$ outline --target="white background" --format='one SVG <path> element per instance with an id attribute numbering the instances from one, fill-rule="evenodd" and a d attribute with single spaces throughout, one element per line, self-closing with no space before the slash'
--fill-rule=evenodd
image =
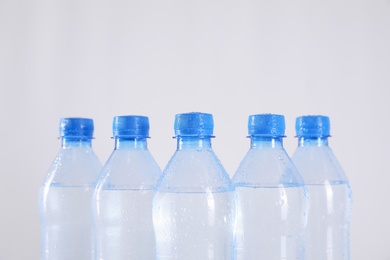
<path id="1" fill-rule="evenodd" d="M 174 151 L 176 144 L 172 138 L 174 114 L 193 111 L 208 112 L 214 114 L 216 139 L 212 140 L 214 149 L 231 176 L 250 145 L 246 137 L 247 116 L 256 113 L 277 113 L 285 115 L 287 124 L 285 144 L 287 151 L 292 155 L 297 142 L 294 138 L 295 117 L 305 114 L 322 114 L 330 116 L 333 136 L 330 144 L 349 177 L 354 194 L 351 240 L 352 260 L 390 260 L 389 148 L 390 114 L 389 98 L 390 76 L 390 0 L 333 0 L 323 1 L 301 0 L 240 0 L 196 0 L 94 1 L 90 0 L 38 1 L 0 0 L 0 132 L 1 136 L 0 193 L 0 260 L 39 259 L 40 241 L 40 228 L 37 200 L 39 186 L 48 168 L 59 149 L 58 124 L 60 118 L 72 116 L 90 117 L 95 120 L 95 139 L 92 146 L 103 163 L 112 151 L 111 127 L 112 117 L 117 115 L 138 114 L 150 116 L 151 136 L 149 147 L 162 169 Z"/>

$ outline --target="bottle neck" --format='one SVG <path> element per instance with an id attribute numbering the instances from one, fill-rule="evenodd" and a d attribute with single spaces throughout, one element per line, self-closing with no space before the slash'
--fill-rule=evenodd
<path id="1" fill-rule="evenodd" d="M 73 137 L 61 137 L 62 144 L 62 148 L 67 149 L 74 147 L 78 147 L 91 148 L 92 146 L 92 138 Z"/>
<path id="2" fill-rule="evenodd" d="M 298 137 L 298 146 L 328 146 L 328 137 Z"/>
<path id="3" fill-rule="evenodd" d="M 192 149 L 210 149 L 211 147 L 211 137 L 209 136 L 203 137 L 195 136 L 197 137 L 189 136 L 178 136 L 177 139 L 177 150 Z"/>
<path id="4" fill-rule="evenodd" d="M 115 149 L 147 149 L 147 138 L 142 138 L 136 137 L 138 138 L 120 137 L 115 137 Z"/>
<path id="5" fill-rule="evenodd" d="M 254 136 L 250 136 L 251 144 L 251 148 L 283 148 L 283 137 L 264 137 Z"/>

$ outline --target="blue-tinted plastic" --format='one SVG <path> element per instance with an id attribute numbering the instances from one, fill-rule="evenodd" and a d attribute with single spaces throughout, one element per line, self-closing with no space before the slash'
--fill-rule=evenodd
<path id="1" fill-rule="evenodd" d="M 234 187 L 229 176 L 215 154 L 211 146 L 211 139 L 213 132 L 213 123 L 211 114 L 195 113 L 176 115 L 175 132 L 177 136 L 177 149 L 165 168 L 155 190 L 153 204 L 153 221 L 156 237 L 157 259 L 234 259 L 233 253 L 235 214 L 235 196 Z"/>
<path id="2" fill-rule="evenodd" d="M 95 187 L 95 183 L 101 168 L 101 164 L 92 149 L 91 143 L 93 131 L 93 119 L 73 118 L 61 119 L 59 128 L 61 137 L 61 148 L 50 168 L 40 188 L 39 197 L 39 207 L 41 222 L 41 232 L 42 236 L 41 249 L 41 259 L 56 259 L 60 260 L 77 259 L 86 259 L 90 260 L 94 259 L 93 238 L 91 220 L 91 205 L 92 193 Z"/>
<path id="3" fill-rule="evenodd" d="M 248 134 L 251 136 L 277 137 L 283 137 L 285 133 L 285 121 L 283 115 L 269 114 L 258 114 L 256 115 L 250 115 L 248 122 Z"/>
<path id="4" fill-rule="evenodd" d="M 329 137 L 330 135 L 330 121 L 328 117 L 327 116 L 315 115 L 309 115 L 307 116 L 302 116 L 297 118 L 296 121 L 296 136 L 301 137 L 312 137 L 316 138 L 323 137 Z"/>
<path id="5" fill-rule="evenodd" d="M 175 118 L 174 128 L 176 136 L 213 136 L 213 130 L 214 126 L 213 117 L 211 114 L 196 112 L 177 114 Z"/>
<path id="6" fill-rule="evenodd" d="M 133 137 L 148 138 L 149 136 L 149 121 L 148 117 L 144 116 L 116 116 L 113 120 L 113 126 L 112 124 L 113 132 L 113 136 L 116 137 Z"/>
<path id="7" fill-rule="evenodd" d="M 59 130 L 61 138 L 62 137 L 88 137 L 92 138 L 93 136 L 94 127 L 93 120 L 88 118 L 62 118 L 60 121 Z"/>
<path id="8" fill-rule="evenodd" d="M 249 117 L 248 127 L 251 145 L 249 150 L 241 162 L 233 178 L 237 196 L 237 220 L 235 232 L 236 236 L 236 260 L 259 259 L 304 259 L 304 234 L 307 212 L 307 192 L 302 178 L 283 147 L 283 140 L 285 123 L 283 116 L 266 114 L 268 115 L 254 115 Z"/>
<path id="9" fill-rule="evenodd" d="M 149 126 L 148 118 L 143 116 L 120 116 L 113 119 L 113 130 L 115 138 L 115 148 L 101 171 L 95 191 L 92 204 L 96 246 L 96 259 L 131 259 L 156 260 L 155 243 L 152 219 L 152 207 L 153 189 L 161 173 L 160 169 L 147 147 L 147 141 Z"/>
<path id="10" fill-rule="evenodd" d="M 328 143 L 328 138 L 330 135 L 330 125 L 329 118 L 325 116 L 303 116 L 296 119 L 296 128 L 298 139 L 298 146 L 292 158 L 293 161 L 303 178 L 309 193 L 310 202 L 306 232 L 306 259 L 323 259 L 346 260 L 350 260 L 349 242 L 349 234 L 352 203 L 352 191 L 347 177 L 341 166 Z"/>

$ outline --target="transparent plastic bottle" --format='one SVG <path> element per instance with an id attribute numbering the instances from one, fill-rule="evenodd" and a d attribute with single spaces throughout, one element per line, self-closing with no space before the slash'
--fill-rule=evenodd
<path id="1" fill-rule="evenodd" d="M 60 120 L 60 133 L 62 144 L 61 148 L 56 158 L 52 164 L 44 181 L 40 188 L 39 197 L 39 204 L 41 224 L 42 245 L 41 252 L 41 259 L 71 260 L 89 260 L 94 259 L 93 237 L 91 219 L 91 203 L 92 195 L 101 166 L 100 162 L 92 150 L 91 143 L 94 128 L 92 119 L 82 118 L 64 118 Z"/>
<path id="2" fill-rule="evenodd" d="M 284 149 L 282 140 L 284 136 L 285 128 L 284 116 L 271 114 L 249 115 L 248 130 L 250 141 L 250 147 L 233 178 L 237 194 L 237 204 L 236 251 L 238 260 L 281 260 L 304 259 L 304 231 L 307 219 L 307 191 L 299 173 Z"/>
<path id="3" fill-rule="evenodd" d="M 166 260 L 196 260 L 203 259 L 225 260 L 233 258 L 235 211 L 235 191 L 230 179 L 211 147 L 211 139 L 213 135 L 213 118 L 211 114 L 198 113 L 177 114 L 175 120 L 175 133 L 177 140 L 177 150 L 167 165 L 155 190 L 153 206 L 153 219 L 156 235 L 157 259 Z"/>
<path id="4" fill-rule="evenodd" d="M 296 118 L 296 134 L 298 138 L 298 146 L 292 158 L 294 162 L 301 174 L 307 186 L 309 193 L 309 200 L 310 204 L 308 218 L 306 240 L 306 259 L 327 260 L 346 260 L 350 259 L 349 245 L 349 233 L 352 199 L 352 195 L 349 182 L 345 174 L 328 144 L 328 137 L 330 137 L 330 122 L 328 117 L 324 116 L 304 116 Z"/>
<path id="5" fill-rule="evenodd" d="M 93 206 L 97 259 L 102 260 L 140 259 L 145 260 L 156 259 L 155 241 L 152 218 L 152 207 L 153 189 L 161 173 L 160 169 L 147 147 L 147 138 L 149 138 L 149 118 L 144 116 L 119 116 L 113 118 L 113 135 L 115 139 L 115 148 L 102 170 L 94 195 Z"/>

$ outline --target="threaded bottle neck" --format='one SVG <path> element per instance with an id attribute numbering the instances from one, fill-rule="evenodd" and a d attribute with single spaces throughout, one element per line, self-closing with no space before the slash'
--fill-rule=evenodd
<path id="1" fill-rule="evenodd" d="M 61 139 L 62 145 L 61 143 L 62 148 L 66 149 L 74 147 L 83 147 L 90 148 L 92 145 L 92 137 L 70 137 L 62 136 Z"/>
<path id="2" fill-rule="evenodd" d="M 298 137 L 298 145 L 299 147 L 304 146 L 328 146 L 328 137 L 304 137 L 300 136 L 302 137 Z"/>
<path id="3" fill-rule="evenodd" d="M 137 138 L 131 137 L 133 138 L 127 137 L 115 137 L 115 149 L 147 149 L 147 138 Z"/>
<path id="4" fill-rule="evenodd" d="M 177 150 L 192 149 L 210 149 L 211 147 L 211 137 L 203 137 L 195 136 L 197 137 L 189 136 L 180 136 L 178 137 L 177 138 Z"/>
<path id="5" fill-rule="evenodd" d="M 283 137 L 266 137 L 254 136 L 250 136 L 251 143 L 250 146 L 252 148 L 283 148 Z"/>

